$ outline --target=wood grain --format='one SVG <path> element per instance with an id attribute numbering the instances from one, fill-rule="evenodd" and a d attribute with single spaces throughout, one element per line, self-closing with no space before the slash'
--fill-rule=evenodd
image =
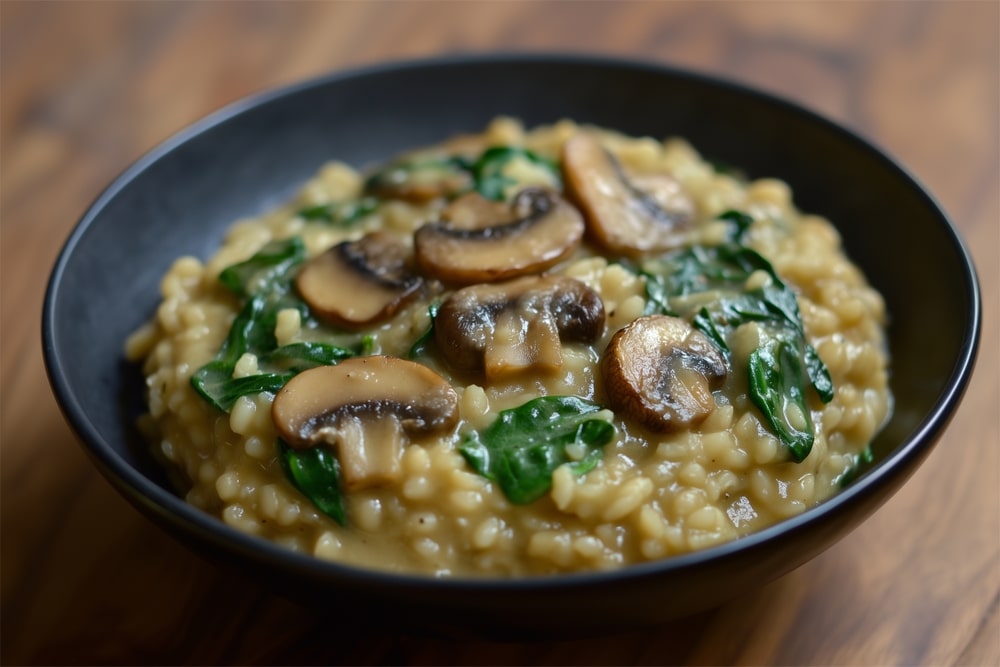
<path id="1" fill-rule="evenodd" d="M 689 664 L 1000 665 L 1000 469 L 998 305 L 1000 183 L 1000 3 L 986 2 L 536 2 L 98 3 L 0 1 L 0 313 L 0 459 L 2 478 L 2 663 L 7 664 L 412 664 Z M 571 51 L 634 56 L 725 76 L 798 101 L 862 133 L 900 160 L 932 191 L 959 226 L 977 263 L 986 307 L 980 362 L 965 400 L 939 446 L 909 484 L 860 529 L 808 565 L 721 608 L 650 630 L 577 641 L 502 644 L 371 633 L 362 636 L 332 627 L 306 610 L 193 555 L 139 516 L 96 472 L 62 420 L 45 379 L 39 342 L 40 311 L 47 274 L 74 222 L 108 182 L 141 154 L 196 119 L 242 96 L 343 68 L 407 57 L 498 50 Z"/>

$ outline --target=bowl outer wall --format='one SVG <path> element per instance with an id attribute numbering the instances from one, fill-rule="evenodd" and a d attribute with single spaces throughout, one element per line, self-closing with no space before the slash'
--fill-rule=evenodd
<path id="1" fill-rule="evenodd" d="M 216 551 L 229 561 L 244 559 L 261 579 L 293 591 L 354 592 L 377 608 L 423 606 L 422 620 L 445 619 L 462 624 L 477 618 L 533 625 L 659 620 L 698 610 L 789 571 L 833 543 L 892 494 L 928 454 L 964 391 L 979 343 L 980 301 L 974 269 L 957 232 L 931 197 L 887 156 L 855 135 L 795 105 L 733 84 L 648 63 L 582 56 L 522 55 L 436 60 L 384 65 L 346 72 L 238 102 L 172 138 L 133 165 L 100 196 L 72 233 L 52 272 L 43 312 L 43 345 L 49 378 L 65 415 L 104 474 L 141 510 L 188 540 Z M 892 318 L 890 332 L 897 411 L 873 446 L 879 463 L 842 494 L 794 519 L 730 545 L 617 572 L 511 581 L 436 580 L 363 571 L 301 557 L 232 530 L 183 503 L 170 489 L 129 422 L 141 406 L 141 377 L 121 360 L 123 339 L 151 315 L 158 299 L 158 282 L 176 256 L 210 257 L 229 223 L 282 203 L 328 159 L 342 159 L 360 168 L 409 148 L 480 129 L 498 113 L 519 117 L 529 126 L 569 118 L 651 137 L 684 136 L 709 158 L 740 166 L 752 177 L 774 176 L 789 182 L 799 208 L 829 217 L 840 228 L 848 252 L 887 299 Z M 528 608 L 517 621 L 509 617 L 517 608 Z M 926 326 L 927 312 L 936 313 L 934 327 Z"/>

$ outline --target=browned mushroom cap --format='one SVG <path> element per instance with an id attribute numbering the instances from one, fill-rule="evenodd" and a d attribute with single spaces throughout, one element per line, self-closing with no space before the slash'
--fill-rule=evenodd
<path id="1" fill-rule="evenodd" d="M 425 224 L 415 234 L 415 250 L 418 264 L 428 274 L 443 281 L 463 285 L 504 280 L 545 270 L 568 256 L 581 242 L 584 230 L 583 220 L 578 211 L 553 191 L 541 188 L 527 188 L 516 196 L 507 210 L 472 193 L 457 200 L 448 208 L 446 221 Z"/>
<path id="2" fill-rule="evenodd" d="M 630 179 L 612 154 L 593 136 L 581 133 L 574 136 L 563 145 L 562 164 L 568 197 L 581 208 L 586 218 L 588 229 L 597 242 L 612 252 L 632 256 L 648 252 L 665 251 L 682 245 L 685 240 L 685 231 L 693 221 L 693 206 L 674 180 L 666 175 L 650 175 Z"/>
<path id="3" fill-rule="evenodd" d="M 563 276 L 529 276 L 502 283 L 475 285 L 458 290 L 442 303 L 435 320 L 435 341 L 443 357 L 457 371 L 492 380 L 526 370 L 553 371 L 562 365 L 561 340 L 592 342 L 603 333 L 605 315 L 603 302 L 596 292 L 579 281 Z"/>
<path id="4" fill-rule="evenodd" d="M 447 432 L 454 428 L 458 420 L 458 396 L 446 380 L 425 366 L 398 358 L 381 356 L 347 359 L 336 366 L 321 366 L 304 371 L 291 379 L 276 395 L 272 405 L 272 418 L 279 436 L 293 448 L 306 448 L 322 443 L 336 446 L 344 487 L 351 490 L 397 481 L 401 476 L 401 458 L 403 449 L 411 437 Z"/>
<path id="5" fill-rule="evenodd" d="M 614 410 L 622 412 L 652 430 L 663 432 L 676 431 L 701 422 L 709 415 L 715 404 L 711 389 L 721 385 L 727 374 L 726 361 L 709 339 L 682 319 L 670 316 L 654 315 L 637 319 L 614 335 L 603 356 L 601 367 L 609 403 Z"/>
<path id="6" fill-rule="evenodd" d="M 355 329 L 367 326 L 389 318 L 416 293 L 422 284 L 422 279 L 407 268 L 408 248 L 386 232 L 373 232 L 356 241 L 340 243 L 307 262 L 296 277 L 296 287 L 304 300 L 318 316 L 342 327 Z"/>

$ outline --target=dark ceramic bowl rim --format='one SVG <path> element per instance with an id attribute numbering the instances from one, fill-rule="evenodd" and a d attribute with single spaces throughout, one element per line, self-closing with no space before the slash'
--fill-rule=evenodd
<path id="1" fill-rule="evenodd" d="M 794 102 L 720 77 L 641 60 L 620 57 L 554 53 L 505 53 L 452 56 L 386 62 L 344 70 L 242 98 L 190 125 L 154 147 L 123 171 L 94 201 L 71 232 L 56 261 L 45 294 L 42 322 L 43 351 L 47 374 L 60 408 L 102 473 L 130 501 L 171 526 L 214 545 L 256 561 L 285 564 L 301 574 L 323 578 L 350 577 L 353 582 L 405 589 L 435 587 L 487 592 L 496 589 L 546 591 L 615 582 L 683 570 L 694 565 L 724 559 L 836 514 L 876 493 L 878 488 L 903 471 L 902 461 L 926 456 L 951 418 L 967 386 L 977 354 L 981 323 L 981 298 L 973 262 L 953 223 L 923 185 L 873 142 Z M 131 466 L 101 437 L 68 387 L 53 332 L 54 309 L 66 264 L 78 243 L 109 202 L 138 175 L 179 146 L 234 117 L 279 98 L 342 81 L 391 71 L 500 62 L 518 63 L 533 62 L 608 65 L 644 70 L 675 78 L 695 80 L 751 96 L 820 125 L 858 147 L 913 184 L 947 230 L 953 244 L 963 258 L 970 301 L 967 333 L 959 358 L 932 411 L 924 417 L 910 438 L 834 497 L 794 517 L 737 540 L 702 550 L 614 570 L 516 578 L 446 577 L 395 573 L 324 561 L 237 531 L 172 494 Z"/>

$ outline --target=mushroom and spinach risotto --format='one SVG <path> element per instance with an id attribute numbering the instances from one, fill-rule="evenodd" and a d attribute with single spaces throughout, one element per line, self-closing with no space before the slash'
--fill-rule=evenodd
<path id="1" fill-rule="evenodd" d="M 192 257 L 178 258 L 162 281 L 162 301 L 153 319 L 128 339 L 127 356 L 144 364 L 149 412 L 139 423 L 190 502 L 239 529 L 320 558 L 391 570 L 446 575 L 523 575 L 618 567 L 696 550 L 731 540 L 801 512 L 837 492 L 871 458 L 869 443 L 890 412 L 883 301 L 844 253 L 831 223 L 796 210 L 787 184 L 773 179 L 749 180 L 709 163 L 680 138 L 660 142 L 566 121 L 527 130 L 516 120 L 498 117 L 482 132 L 409 153 L 364 174 L 336 161 L 327 165 L 285 207 L 233 225 L 220 251 L 205 263 Z"/>

